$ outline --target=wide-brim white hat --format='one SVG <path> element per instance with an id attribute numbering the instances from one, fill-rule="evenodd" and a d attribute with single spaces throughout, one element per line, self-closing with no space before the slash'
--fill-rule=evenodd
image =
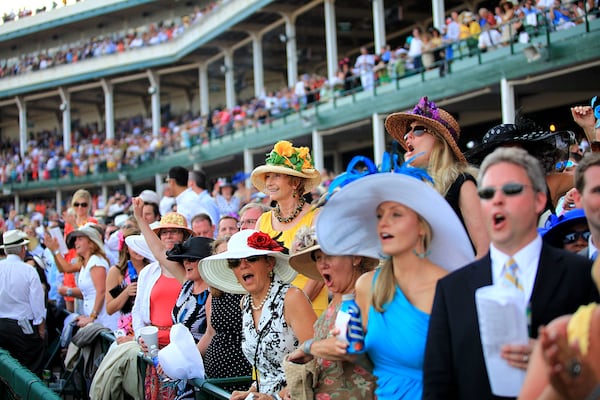
<path id="1" fill-rule="evenodd" d="M 428 222 L 432 230 L 429 260 L 449 271 L 455 270 L 474 260 L 474 252 L 464 227 L 454 211 L 443 197 L 430 185 L 416 178 L 404 174 L 394 173 L 379 173 L 362 178 L 350 183 L 334 194 L 322 209 L 316 222 L 317 237 L 323 251 L 327 254 L 361 254 L 376 258 L 385 258 L 377 232 L 376 208 L 383 202 L 392 201 L 400 203 L 416 212 Z"/>
<path id="2" fill-rule="evenodd" d="M 130 235 L 125 238 L 125 242 L 129 248 L 145 258 L 152 262 L 156 261 L 154 256 L 147 243 L 143 235 Z"/>
<path id="3" fill-rule="evenodd" d="M 205 375 L 205 370 L 202 358 L 194 340 L 190 332 L 186 326 L 182 324 L 174 324 L 170 330 L 170 344 L 165 347 L 158 352 L 158 360 L 165 374 L 172 379 L 184 379 L 188 380 L 196 378 L 204 379 Z"/>
<path id="4" fill-rule="evenodd" d="M 227 259 L 240 259 L 255 256 L 265 255 L 272 256 L 275 260 L 275 265 L 273 271 L 278 278 L 285 283 L 289 283 L 296 277 L 297 273 L 288 263 L 288 256 L 281 252 L 284 248 L 272 239 L 265 233 L 249 229 L 236 232 L 230 239 L 228 243 L 228 250 L 222 253 L 208 257 L 200 261 L 199 266 L 200 273 L 203 279 L 211 286 L 228 293 L 243 294 L 248 293 L 239 282 L 236 277 L 233 271 L 228 265 Z"/>

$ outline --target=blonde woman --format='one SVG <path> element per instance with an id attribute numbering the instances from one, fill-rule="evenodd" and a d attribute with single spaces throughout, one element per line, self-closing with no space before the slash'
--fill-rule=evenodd
<path id="1" fill-rule="evenodd" d="M 433 101 L 429 101 L 427 97 L 423 97 L 412 111 L 391 114 L 386 120 L 385 124 L 388 131 L 393 138 L 399 142 L 406 151 L 405 158 L 413 166 L 425 169 L 433 179 L 434 185 L 438 192 L 444 196 L 463 224 L 469 236 L 477 257 L 481 257 L 488 252 L 489 244 L 489 238 L 485 229 L 475 179 L 477 171 L 467 163 L 466 159 L 458 146 L 458 140 L 460 136 L 460 128 L 456 120 L 446 111 L 438 107 Z"/>

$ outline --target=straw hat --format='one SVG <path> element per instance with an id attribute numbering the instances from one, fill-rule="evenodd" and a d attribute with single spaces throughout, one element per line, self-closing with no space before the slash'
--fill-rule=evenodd
<path id="1" fill-rule="evenodd" d="M 246 229 L 238 232 L 232 235 L 228 243 L 228 250 L 222 253 L 205 258 L 200 262 L 199 267 L 202 278 L 211 286 L 223 291 L 236 294 L 243 294 L 248 293 L 238 281 L 232 269 L 228 267 L 227 259 L 241 259 L 253 256 L 267 255 L 275 258 L 275 265 L 273 271 L 278 278 L 285 283 L 289 283 L 296 277 L 297 273 L 288 263 L 288 256 L 281 252 L 285 249 L 278 243 L 270 238 L 268 234 L 250 229 Z"/>
<path id="2" fill-rule="evenodd" d="M 427 221 L 432 231 L 432 238 L 429 248 L 431 261 L 449 271 L 455 270 L 474 260 L 474 252 L 464 227 L 447 201 L 430 185 L 414 177 L 398 173 L 378 173 L 355 180 L 333 194 L 328 202 L 322 209 L 316 222 L 316 230 L 321 249 L 327 254 L 361 254 L 376 258 L 384 258 L 377 230 L 376 207 L 383 202 L 390 201 L 398 202 L 413 210 Z"/>
<path id="3" fill-rule="evenodd" d="M 188 380 L 196 378 L 204 379 L 205 375 L 205 370 L 202 358 L 197 348 L 194 340 L 189 330 L 182 324 L 174 324 L 170 330 L 170 344 L 166 346 L 158 352 L 158 360 L 165 374 L 172 379 L 184 379 Z"/>
<path id="4" fill-rule="evenodd" d="M 419 122 L 435 134 L 442 137 L 448 144 L 459 161 L 466 161 L 465 157 L 458 145 L 458 141 L 460 137 L 460 128 L 456 120 L 446 111 L 437 107 L 433 101 L 429 101 L 427 97 L 423 97 L 411 112 L 400 112 L 391 114 L 386 118 L 385 125 L 387 130 L 393 138 L 401 144 L 404 149 L 408 151 L 408 147 L 404 138 L 412 122 Z"/>
<path id="5" fill-rule="evenodd" d="M 254 186 L 260 191 L 266 193 L 265 174 L 270 173 L 276 173 L 305 178 L 304 193 L 308 193 L 321 182 L 321 174 L 314 168 L 314 164 L 308 147 L 293 147 L 291 142 L 285 141 L 279 141 L 274 146 L 273 150 L 269 153 L 264 165 L 255 168 L 251 175 L 251 180 Z"/>
<path id="6" fill-rule="evenodd" d="M 293 246 L 294 252 L 289 259 L 289 264 L 297 271 L 313 280 L 322 281 L 323 278 L 318 270 L 313 254 L 314 251 L 322 249 L 318 243 L 314 227 L 303 227 L 298 230 L 294 239 Z M 379 263 L 379 259 L 363 256 L 364 259 L 363 264 L 366 268 L 371 269 L 375 268 Z M 351 254 L 354 255 L 361 255 L 359 254 Z"/>
<path id="7" fill-rule="evenodd" d="M 66 242 L 68 248 L 74 248 L 75 239 L 78 237 L 86 237 L 97 245 L 100 250 L 104 251 L 104 243 L 101 235 L 99 231 L 91 224 L 87 224 L 82 227 L 68 234 Z"/>
<path id="8" fill-rule="evenodd" d="M 193 235 L 193 231 L 189 228 L 185 216 L 179 213 L 175 212 L 169 212 L 161 217 L 159 224 L 153 227 L 152 230 L 158 235 L 161 229 L 166 229 L 171 228 L 180 229 L 184 230 L 187 234 Z"/>
<path id="9" fill-rule="evenodd" d="M 21 246 L 29 243 L 29 240 L 27 238 L 27 234 L 20 230 L 9 230 L 3 234 L 2 239 L 3 237 L 3 243 L 0 248 L 5 248 Z"/>

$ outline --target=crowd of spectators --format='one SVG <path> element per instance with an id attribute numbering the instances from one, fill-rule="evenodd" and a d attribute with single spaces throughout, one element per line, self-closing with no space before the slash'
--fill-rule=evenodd
<path id="1" fill-rule="evenodd" d="M 46 12 L 46 11 L 53 10 L 59 7 L 59 2 L 52 0 L 54 1 L 49 1 L 45 4 L 34 9 L 26 6 L 20 8 L 16 11 L 12 9 L 3 13 L 2 19 L 2 23 L 5 23 L 25 18 L 30 16 L 35 15 Z M 61 0 L 60 3 L 64 6 L 80 2 L 85 0 Z"/>

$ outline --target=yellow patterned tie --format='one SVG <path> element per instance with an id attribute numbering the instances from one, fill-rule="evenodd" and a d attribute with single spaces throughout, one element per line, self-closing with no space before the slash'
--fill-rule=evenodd
<path id="1" fill-rule="evenodd" d="M 518 278 L 518 266 L 515 260 L 512 257 L 505 263 L 504 268 L 503 278 L 505 281 L 507 286 L 513 287 L 522 292 L 524 291 L 523 287 L 520 282 Z"/>

